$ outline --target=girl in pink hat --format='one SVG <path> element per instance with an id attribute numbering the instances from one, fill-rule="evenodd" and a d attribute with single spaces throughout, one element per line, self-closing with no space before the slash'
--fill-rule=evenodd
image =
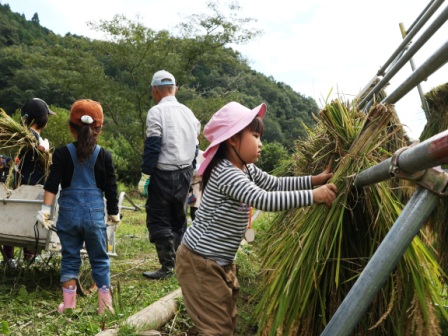
<path id="1" fill-rule="evenodd" d="M 251 207 L 264 211 L 281 211 L 316 204 L 324 203 L 330 206 L 336 198 L 337 187 L 331 183 L 325 184 L 332 176 L 329 165 L 325 171 L 315 176 L 289 177 L 276 177 L 268 174 L 255 166 L 261 154 L 261 139 L 264 129 L 263 119 L 267 107 L 263 103 L 252 110 L 236 102 L 230 102 L 215 113 L 204 129 L 204 136 L 210 141 L 210 145 L 204 153 L 204 161 L 201 165 L 198 173 L 203 176 L 203 196 L 193 224 L 189 227 L 177 252 L 176 261 L 176 275 L 180 284 L 188 314 L 202 335 L 233 335 L 236 327 L 237 310 L 236 305 L 239 289 L 234 261 L 243 236 L 248 240 L 254 239 L 250 229 Z"/>

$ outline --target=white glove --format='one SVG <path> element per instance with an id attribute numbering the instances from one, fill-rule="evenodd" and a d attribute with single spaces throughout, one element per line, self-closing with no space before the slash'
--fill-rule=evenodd
<path id="1" fill-rule="evenodd" d="M 149 175 L 142 173 L 141 176 L 141 178 L 138 184 L 138 191 L 141 196 L 148 197 L 148 186 L 150 182 L 150 175 Z"/>
<path id="2" fill-rule="evenodd" d="M 53 225 L 54 227 L 54 223 L 51 219 L 50 221 L 50 214 L 51 206 L 43 204 L 41 209 L 37 214 L 36 219 L 40 225 L 44 228 L 49 230 Z"/>
<path id="3" fill-rule="evenodd" d="M 43 148 L 44 148 L 45 152 L 49 151 L 49 143 L 48 139 L 44 139 L 40 137 L 39 138 L 39 146 Z"/>
<path id="4" fill-rule="evenodd" d="M 106 224 L 109 225 L 113 225 L 115 226 L 114 231 L 116 231 L 121 221 L 120 214 L 116 214 L 118 215 L 107 215 L 107 220 Z"/>

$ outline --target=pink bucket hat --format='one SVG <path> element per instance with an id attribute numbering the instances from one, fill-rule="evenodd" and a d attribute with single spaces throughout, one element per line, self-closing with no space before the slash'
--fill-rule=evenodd
<path id="1" fill-rule="evenodd" d="M 203 154 L 204 159 L 198 171 L 198 175 L 202 175 L 216 153 L 220 144 L 239 132 L 249 125 L 256 116 L 263 118 L 266 112 L 266 105 L 263 103 L 252 110 L 236 102 L 230 102 L 224 106 L 213 115 L 211 119 L 206 125 L 203 132 L 206 139 L 210 141 L 210 145 Z"/>

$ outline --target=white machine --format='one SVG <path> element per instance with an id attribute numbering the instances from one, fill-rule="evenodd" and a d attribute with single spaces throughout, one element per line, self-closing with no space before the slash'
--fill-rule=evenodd
<path id="1" fill-rule="evenodd" d="M 54 252 L 59 252 L 61 248 L 59 238 L 55 230 L 47 230 L 37 223 L 36 218 L 36 214 L 40 210 L 43 203 L 44 190 L 42 185 L 23 185 L 13 190 L 7 189 L 4 183 L 0 183 L 0 245 L 11 245 L 33 249 L 39 252 L 43 250 Z M 108 255 L 117 257 L 115 241 L 115 226 L 107 226 L 107 235 Z M 119 214 L 123 209 L 140 210 L 140 207 L 134 204 L 130 199 L 123 191 L 119 197 Z M 57 200 L 57 196 L 51 210 L 51 219 L 56 223 L 58 211 Z M 123 207 L 122 204 L 126 198 L 134 207 Z"/>

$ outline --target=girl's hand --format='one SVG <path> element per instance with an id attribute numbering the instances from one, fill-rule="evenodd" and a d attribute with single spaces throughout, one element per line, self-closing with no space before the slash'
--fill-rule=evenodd
<path id="1" fill-rule="evenodd" d="M 331 173 L 332 160 L 332 158 L 323 172 L 317 175 L 313 176 L 312 177 L 312 185 L 315 186 L 322 185 L 326 183 L 333 175 L 332 171 Z"/>
<path id="2" fill-rule="evenodd" d="M 337 188 L 335 184 L 331 183 L 330 183 L 319 187 L 315 189 L 313 189 L 313 195 L 314 203 L 319 204 L 324 203 L 328 205 L 329 206 L 333 203 L 336 198 Z"/>

